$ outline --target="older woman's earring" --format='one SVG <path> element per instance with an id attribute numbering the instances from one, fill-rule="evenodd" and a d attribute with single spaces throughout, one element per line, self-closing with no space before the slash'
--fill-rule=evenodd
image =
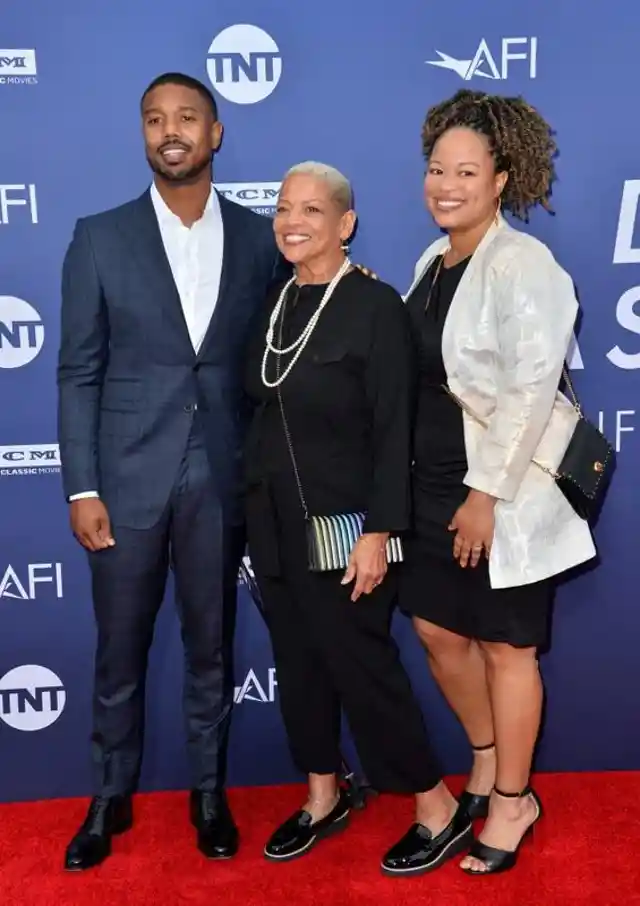
<path id="1" fill-rule="evenodd" d="M 349 245 L 348 241 L 343 241 L 341 244 L 341 250 L 348 256 L 350 248 Z"/>

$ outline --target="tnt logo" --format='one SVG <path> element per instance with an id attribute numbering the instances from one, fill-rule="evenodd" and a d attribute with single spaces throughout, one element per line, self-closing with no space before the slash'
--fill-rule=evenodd
<path id="1" fill-rule="evenodd" d="M 236 104 L 251 104 L 260 102 L 269 96 L 277 86 L 282 74 L 282 60 L 278 46 L 270 35 L 258 27 L 247 24 L 238 24 L 225 29 L 214 38 L 208 52 L 207 71 L 211 83 L 224 98 Z"/>
<path id="2" fill-rule="evenodd" d="M 66 703 L 66 692 L 59 677 L 49 669 L 36 665 L 28 665 L 13 668 L 0 679 L 0 718 L 9 726 L 17 730 L 30 732 L 44 729 L 54 723 L 61 715 Z"/>
<path id="3" fill-rule="evenodd" d="M 0 296 L 0 368 L 16 368 L 26 365 L 36 358 L 43 346 L 45 333 L 43 324 L 39 314 L 29 303 L 16 297 L 8 296 Z"/>
<path id="4" fill-rule="evenodd" d="M 506 37 L 501 39 L 500 54 L 497 60 L 492 53 L 485 39 L 483 37 L 472 59 L 458 59 L 440 51 L 436 51 L 440 59 L 425 62 L 429 65 L 450 70 L 457 73 L 462 79 L 468 81 L 475 77 L 497 80 L 507 80 L 510 72 L 510 63 L 517 61 L 523 61 L 528 63 L 529 71 L 529 78 L 535 79 L 537 75 L 537 59 L 538 39 L 534 37 Z"/>

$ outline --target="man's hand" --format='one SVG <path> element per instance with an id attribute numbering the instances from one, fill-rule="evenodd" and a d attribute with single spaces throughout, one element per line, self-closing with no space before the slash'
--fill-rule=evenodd
<path id="1" fill-rule="evenodd" d="M 348 584 L 355 579 L 355 584 L 350 599 L 355 602 L 363 594 L 370 594 L 383 580 L 387 572 L 386 545 L 389 535 L 388 533 L 368 533 L 362 535 L 356 543 L 352 551 L 347 569 L 341 582 L 342 586 Z"/>
<path id="2" fill-rule="evenodd" d="M 378 275 L 373 271 L 361 264 L 356 264 L 355 267 L 359 270 L 365 275 L 375 280 L 379 279 Z"/>
<path id="3" fill-rule="evenodd" d="M 72 501 L 70 505 L 70 520 L 73 533 L 81 545 L 92 552 L 115 546 L 115 540 L 112 536 L 109 515 L 103 502 L 97 498 L 86 498 Z"/>

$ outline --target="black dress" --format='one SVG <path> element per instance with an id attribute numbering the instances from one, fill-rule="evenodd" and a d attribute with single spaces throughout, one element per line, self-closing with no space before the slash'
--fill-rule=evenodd
<path id="1" fill-rule="evenodd" d="M 413 504 L 413 525 L 411 535 L 405 544 L 406 556 L 400 579 L 399 597 L 401 610 L 463 636 L 489 642 L 506 642 L 517 647 L 539 646 L 546 642 L 551 594 L 549 581 L 503 589 L 491 589 L 487 560 L 483 557 L 476 567 L 461 568 L 453 555 L 454 534 L 448 527 L 456 511 L 465 501 L 470 489 L 464 483 L 467 468 L 462 412 L 443 387 L 447 380 L 442 355 L 442 333 L 452 299 L 470 257 L 449 268 L 441 267 L 426 310 L 428 292 L 438 268 L 437 257 L 407 301 L 418 353 L 420 374 L 416 421 L 414 430 L 412 492 Z"/>
<path id="2" fill-rule="evenodd" d="M 281 290 L 279 286 L 269 299 L 262 323 L 257 325 L 247 362 L 245 387 L 256 408 L 246 448 L 246 507 L 250 556 L 267 615 L 274 654 L 281 709 L 294 761 L 303 773 L 329 774 L 340 770 L 340 718 L 344 708 L 367 777 L 377 790 L 417 792 L 433 788 L 442 779 L 428 742 L 422 716 L 389 629 L 397 588 L 397 574 L 391 566 L 383 582 L 370 594 L 351 602 L 352 585 L 341 585 L 343 572 L 312 573 L 308 570 L 304 518 L 276 393 L 262 383 L 261 370 L 267 321 Z M 311 516 L 366 511 L 365 531 L 403 531 L 409 526 L 410 496 L 412 342 L 408 315 L 400 297 L 391 287 L 353 271 L 342 278 L 295 367 L 281 385 L 283 404 L 306 501 Z M 288 346 L 300 335 L 322 299 L 326 285 L 293 287 L 284 314 L 282 345 Z M 275 378 L 274 357 L 269 357 L 268 378 Z M 282 356 L 282 373 L 292 357 Z"/>

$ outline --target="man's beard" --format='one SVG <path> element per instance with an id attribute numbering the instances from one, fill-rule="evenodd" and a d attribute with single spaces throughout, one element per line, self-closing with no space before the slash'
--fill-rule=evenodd
<path id="1" fill-rule="evenodd" d="M 207 157 L 185 169 L 174 169 L 156 161 L 147 155 L 147 160 L 149 165 L 153 172 L 168 181 L 187 184 L 195 181 L 206 169 L 211 167 L 211 163 L 212 157 Z"/>

